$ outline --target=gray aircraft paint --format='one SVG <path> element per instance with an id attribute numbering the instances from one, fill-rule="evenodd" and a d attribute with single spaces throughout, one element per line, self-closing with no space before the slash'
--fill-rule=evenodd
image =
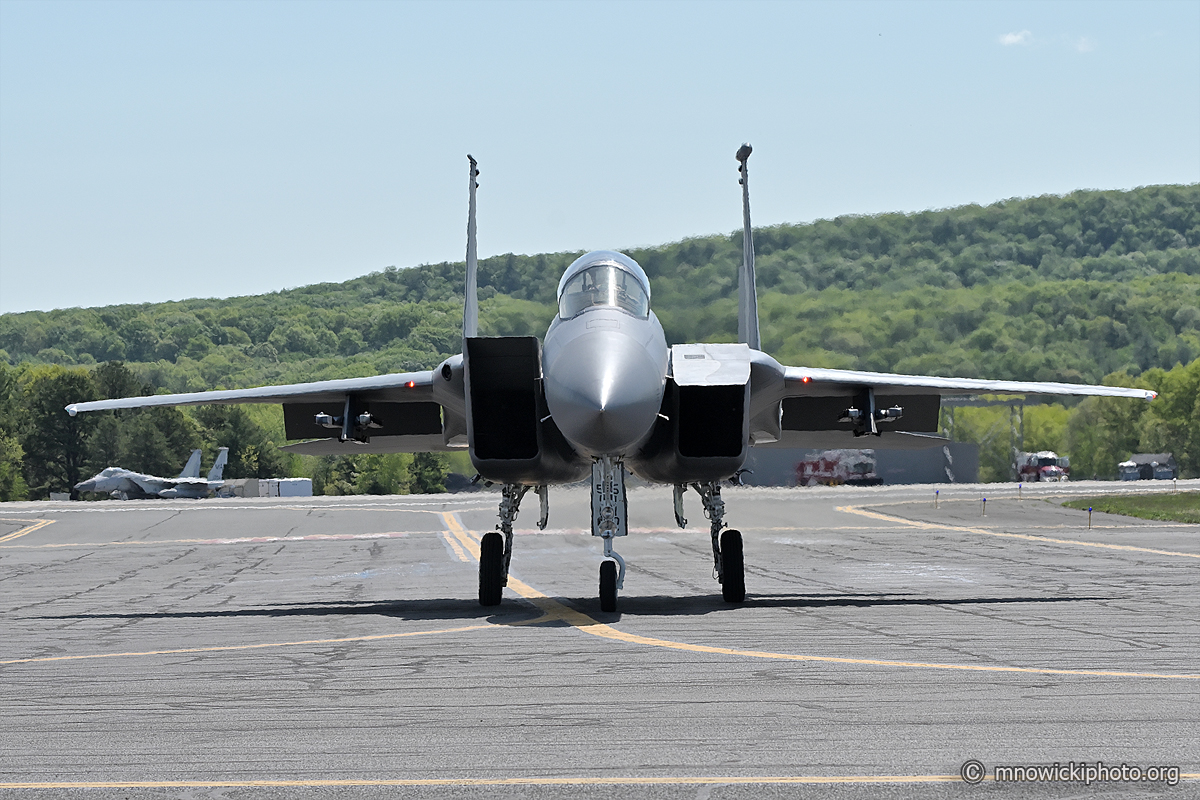
<path id="1" fill-rule="evenodd" d="M 721 480 L 737 479 L 751 446 L 932 448 L 948 442 L 935 434 L 940 395 L 969 393 L 1109 396 L 1152 400 L 1156 393 L 1139 389 L 1039 382 L 981 380 L 784 366 L 760 349 L 748 180 L 749 144 L 737 150 L 743 205 L 743 262 L 739 271 L 738 345 L 669 345 L 650 306 L 650 283 L 643 269 L 626 255 L 609 251 L 590 252 L 573 263 L 559 280 L 559 311 L 541 342 L 531 337 L 479 337 L 477 297 L 476 161 L 470 157 L 463 354 L 452 356 L 433 370 L 249 389 L 140 397 L 69 404 L 68 414 L 108 409 L 215 403 L 283 403 L 305 413 L 318 409 L 304 435 L 324 438 L 289 446 L 289 450 L 319 454 L 448 450 L 466 445 L 481 478 L 504 485 L 500 527 L 506 542 L 500 563 L 493 540 L 481 561 L 480 603 L 499 603 L 498 562 L 506 583 L 514 520 L 524 493 L 531 488 L 579 481 L 591 473 L 594 497 L 607 498 L 603 518 L 623 517 L 624 476 L 625 468 L 647 480 L 675 485 L 675 519 L 684 526 L 682 495 L 690 484 L 701 496 L 711 527 L 715 571 L 727 601 L 744 599 L 740 532 L 725 530 Z M 612 527 L 599 531 L 593 522 L 593 535 L 604 536 L 606 562 L 601 565 L 601 607 L 612 611 L 625 574 L 624 562 L 612 549 Z M 724 550 L 732 545 L 735 590 L 725 581 Z M 189 478 L 156 491 L 186 492 Z"/>
<path id="2" fill-rule="evenodd" d="M 108 493 L 115 498 L 125 499 L 154 497 L 199 499 L 210 495 L 223 485 L 223 470 L 228 460 L 228 447 L 222 447 L 206 479 L 199 476 L 201 450 L 194 450 L 180 475 L 175 478 L 166 478 L 148 475 L 117 467 L 108 467 L 92 478 L 81 482 L 74 487 L 76 491 L 87 492 Z"/>
<path id="3" fill-rule="evenodd" d="M 199 449 L 194 449 L 191 454 L 183 469 L 177 477 L 182 478 L 198 478 L 200 473 L 202 451 Z"/>
<path id="4" fill-rule="evenodd" d="M 737 151 L 736 158 L 739 163 L 740 183 L 742 187 L 743 207 L 743 262 L 739 274 L 739 321 L 738 341 L 747 344 L 755 350 L 760 349 L 760 335 L 757 304 L 754 258 L 753 235 L 751 224 L 749 192 L 748 160 L 753 148 L 746 142 Z"/>
<path id="5" fill-rule="evenodd" d="M 645 319 L 621 309 L 605 305 L 594 305 L 567 319 L 557 316 L 546 333 L 543 349 L 543 379 L 549 411 L 565 437 L 587 456 L 625 455 L 647 438 L 661 408 L 668 369 L 668 351 L 662 326 L 651 311 Z M 649 282 L 641 268 L 626 256 L 606 250 L 582 255 L 565 272 L 559 286 L 559 302 L 571 278 L 592 267 L 612 266 L 630 275 L 650 297 Z"/>

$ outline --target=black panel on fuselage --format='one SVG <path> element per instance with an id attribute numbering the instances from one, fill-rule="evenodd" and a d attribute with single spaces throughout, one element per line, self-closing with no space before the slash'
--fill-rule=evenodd
<path id="1" fill-rule="evenodd" d="M 371 412 L 372 417 L 381 427 L 367 429 L 368 436 L 430 435 L 442 433 L 441 405 L 430 402 L 408 403 L 360 402 L 354 405 L 353 413 Z M 344 412 L 344 400 L 339 402 L 321 403 L 287 403 L 283 405 L 286 437 L 291 440 L 302 439 L 335 438 L 341 434 L 341 427 L 333 429 L 317 425 L 314 416 L 324 413 L 338 418 Z"/>
<path id="2" fill-rule="evenodd" d="M 855 425 L 850 422 L 839 422 L 838 418 L 855 401 L 847 397 L 792 397 L 783 400 L 783 412 L 782 427 L 784 431 L 822 431 L 837 430 L 852 431 Z M 941 396 L 935 395 L 884 395 L 876 394 L 875 405 L 877 410 L 900 406 L 903 410 L 903 417 L 895 423 L 881 423 L 881 429 L 917 432 L 937 432 Z"/>
<path id="3" fill-rule="evenodd" d="M 747 386 L 678 386 L 670 379 L 666 385 L 661 415 L 643 446 L 626 460 L 630 470 L 644 480 L 663 483 L 684 483 L 720 480 L 732 476 L 744 463 L 748 448 Z"/>
<path id="4" fill-rule="evenodd" d="M 468 379 L 471 407 L 472 453 L 478 459 L 525 460 L 538 456 L 537 425 L 537 384 L 540 378 L 540 345 L 535 337 L 495 337 L 466 339 Z"/>
<path id="5" fill-rule="evenodd" d="M 727 386 L 677 386 L 678 450 L 681 455 L 690 458 L 721 457 L 737 457 L 744 447 L 745 385 Z"/>

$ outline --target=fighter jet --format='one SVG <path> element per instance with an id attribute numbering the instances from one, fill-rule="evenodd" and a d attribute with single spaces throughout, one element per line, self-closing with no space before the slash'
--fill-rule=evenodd
<path id="1" fill-rule="evenodd" d="M 618 252 L 596 251 L 576 259 L 557 284 L 558 311 L 544 337 L 480 337 L 478 330 L 476 201 L 479 170 L 469 154 L 466 278 L 462 351 L 431 370 L 289 385 L 84 402 L 65 407 L 70 414 L 107 409 L 217 403 L 282 403 L 288 439 L 309 439 L 286 449 L 307 454 L 422 452 L 466 448 L 481 479 L 502 486 L 497 529 L 482 536 L 477 595 L 482 606 L 499 605 L 513 555 L 513 524 L 526 493 L 534 488 L 540 500 L 539 528 L 547 524 L 549 486 L 591 480 L 591 533 L 604 541 L 598 588 L 602 611 L 613 612 L 626 577 L 626 563 L 613 546 L 627 532 L 625 474 L 673 486 L 676 523 L 685 527 L 683 499 L 690 487 L 699 495 L 709 527 L 715 576 L 726 602 L 741 603 L 746 596 L 742 534 L 727 525 L 721 484 L 738 478 L 750 447 L 854 447 L 919 448 L 945 444 L 937 434 L 940 397 L 945 394 L 1084 395 L 1153 399 L 1155 393 L 1138 389 L 1058 383 L 966 379 L 785 366 L 760 349 L 748 175 L 750 144 L 736 151 L 743 204 L 743 261 L 739 271 L 738 343 L 669 344 L 651 306 L 651 285 L 645 272 L 634 260 Z"/>
<path id="2" fill-rule="evenodd" d="M 76 491 L 107 492 L 115 499 L 126 500 L 158 497 L 165 498 L 204 498 L 215 492 L 223 483 L 222 476 L 228 457 L 228 447 L 222 447 L 219 451 L 215 462 L 206 479 L 199 477 L 201 450 L 195 449 L 177 478 L 157 477 L 135 472 L 118 467 L 108 467 L 92 478 L 75 485 Z"/>

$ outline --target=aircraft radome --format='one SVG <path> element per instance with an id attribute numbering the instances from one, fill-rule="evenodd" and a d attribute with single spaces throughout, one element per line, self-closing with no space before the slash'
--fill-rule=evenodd
<path id="1" fill-rule="evenodd" d="M 66 406 L 69 413 L 148 406 L 223 403 L 283 403 L 287 438 L 309 440 L 286 448 L 305 454 L 421 452 L 466 448 L 481 478 L 502 486 L 498 529 L 482 536 L 478 601 L 487 607 L 500 603 L 513 551 L 513 523 L 524 495 L 534 487 L 540 499 L 539 528 L 548 520 L 547 486 L 591 479 L 591 533 L 603 539 L 605 557 L 600 566 L 600 600 L 603 611 L 614 611 L 627 569 L 613 542 L 626 534 L 625 471 L 652 482 L 674 485 L 675 519 L 683 527 L 683 497 L 690 486 L 699 494 L 709 521 L 715 572 L 725 600 L 740 603 L 746 595 L 741 532 L 727 528 L 720 482 L 737 478 L 751 446 L 849 446 L 855 437 L 874 436 L 878 447 L 919 448 L 944 444 L 936 434 L 941 395 L 953 393 L 1088 395 L 1154 399 L 1155 393 L 1137 389 L 1057 383 L 965 379 L 784 366 L 760 349 L 748 180 L 749 144 L 737 150 L 743 204 L 744 256 L 739 275 L 738 343 L 669 345 L 651 306 L 651 287 L 642 267 L 625 255 L 607 250 L 588 253 L 569 265 L 558 284 L 558 312 L 541 342 L 535 337 L 482 337 L 478 335 L 476 215 L 477 163 L 470 155 L 468 228 L 462 353 L 448 358 L 433 370 L 289 385 L 84 402 Z"/>

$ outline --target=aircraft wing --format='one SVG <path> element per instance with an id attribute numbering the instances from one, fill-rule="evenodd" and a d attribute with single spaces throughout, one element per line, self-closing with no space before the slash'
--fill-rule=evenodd
<path id="1" fill-rule="evenodd" d="M 851 396 L 866 386 L 881 394 L 913 395 L 926 394 L 944 395 L 959 394 L 1022 394 L 1081 396 L 1106 396 L 1152 400 L 1157 396 L 1155 392 L 1144 389 L 1050 382 L 1012 381 L 924 376 L 818 368 L 784 367 L 785 397 L 841 395 Z"/>
<path id="2" fill-rule="evenodd" d="M 425 452 L 450 449 L 444 435 L 441 401 L 448 402 L 446 397 L 435 398 L 434 371 L 418 371 L 375 376 L 243 389 L 157 395 L 74 403 L 65 407 L 72 416 L 81 412 L 165 406 L 256 403 L 278 403 L 283 405 L 287 439 L 313 440 L 287 446 L 288 451 L 316 455 L 353 454 L 380 452 Z M 448 362 L 457 365 L 462 357 L 455 357 Z"/>
<path id="3" fill-rule="evenodd" d="M 755 446 L 834 448 L 875 446 L 902 449 L 918 449 L 943 444 L 947 441 L 938 435 L 941 398 L 946 395 L 1027 395 L 1102 396 L 1153 400 L 1157 393 L 1143 389 L 1050 382 L 994 380 L 911 375 L 835 369 L 782 366 L 767 354 L 751 350 L 749 357 L 752 372 L 751 433 Z"/>
<path id="4" fill-rule="evenodd" d="M 255 403 L 331 403 L 344 400 L 347 395 L 361 396 L 364 400 L 384 402 L 419 402 L 432 398 L 433 371 L 405 372 L 371 377 L 343 379 L 243 389 L 143 396 L 75 403 L 66 406 L 67 412 L 73 416 L 79 412 L 166 406 Z"/>
<path id="5" fill-rule="evenodd" d="M 169 481 L 152 476 L 133 473 L 125 477 L 133 483 L 143 492 L 148 495 L 157 495 L 159 491 L 165 488 L 169 485 Z"/>

